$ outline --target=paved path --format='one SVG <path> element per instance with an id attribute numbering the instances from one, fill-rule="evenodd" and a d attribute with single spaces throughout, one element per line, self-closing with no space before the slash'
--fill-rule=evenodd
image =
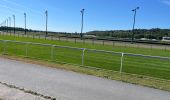
<path id="1" fill-rule="evenodd" d="M 110 80 L 99 78 L 92 76 L 80 74 L 68 71 L 60 70 L 32 64 L 29 64 L 22 62 L 0 58 L 0 81 L 15 85 L 19 87 L 23 87 L 27 89 L 29 89 L 33 91 L 36 91 L 42 94 L 47 95 L 58 98 L 60 100 L 170 100 L 170 92 L 167 92 L 159 90 L 149 88 L 135 85 Z"/>

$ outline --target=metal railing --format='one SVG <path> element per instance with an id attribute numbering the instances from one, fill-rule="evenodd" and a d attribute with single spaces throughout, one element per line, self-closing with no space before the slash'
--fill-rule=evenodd
<path id="1" fill-rule="evenodd" d="M 119 52 L 100 50 L 91 49 L 85 48 L 78 48 L 74 47 L 64 46 L 49 44 L 45 44 L 29 42 L 24 42 L 8 40 L 0 40 L 0 53 L 2 54 L 22 56 L 37 59 L 47 60 L 57 62 L 61 62 L 74 64 L 82 66 L 90 67 L 98 69 L 111 70 L 115 71 L 119 71 L 119 73 L 128 73 L 141 75 L 163 79 L 170 80 L 170 57 L 164 57 L 147 55 L 137 54 Z"/>

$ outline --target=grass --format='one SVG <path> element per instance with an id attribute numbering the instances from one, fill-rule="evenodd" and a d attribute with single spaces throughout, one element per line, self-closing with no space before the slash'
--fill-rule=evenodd
<path id="1" fill-rule="evenodd" d="M 79 65 L 83 64 L 82 63 L 82 50 L 64 48 L 56 47 L 53 50 L 53 54 L 51 57 L 51 46 L 45 46 L 29 44 L 23 44 L 10 42 L 4 43 L 0 42 L 0 53 L 4 53 L 9 55 L 22 56 L 26 56 L 33 59 L 39 59 L 47 61 L 60 62 L 64 62 Z M 170 80 L 170 61 L 168 60 L 164 60 L 153 58 L 147 58 L 136 56 L 129 56 L 125 55 L 123 61 L 123 69 L 122 71 L 126 73 L 142 75 L 146 76 L 159 78 L 163 79 Z M 93 45 L 89 43 L 84 44 L 82 43 L 77 43 L 65 41 L 59 41 L 40 39 L 35 39 L 23 37 L 17 37 L 4 35 L 2 36 L 1 34 L 0 39 L 8 40 L 12 40 L 26 42 L 31 42 L 49 44 L 59 45 L 63 46 L 67 46 L 83 48 L 102 50 L 130 53 L 149 55 L 158 56 L 162 56 L 169 57 L 170 55 L 170 51 L 166 51 L 157 49 L 151 49 L 130 47 L 126 48 L 127 47 L 116 46 L 106 45 L 104 46 L 100 44 L 97 44 Z M 102 52 L 95 52 L 91 50 L 86 50 L 88 51 L 85 51 L 84 61 L 84 65 L 86 66 L 90 66 L 107 70 L 119 71 L 120 69 L 120 64 L 121 54 L 113 54 Z M 4 46 L 6 47 L 5 52 L 4 51 Z M 25 53 L 27 47 L 27 51 L 29 52 Z"/>
<path id="2" fill-rule="evenodd" d="M 100 50 L 105 50 L 109 51 L 122 52 L 130 53 L 141 54 L 148 55 L 163 56 L 168 56 L 168 57 L 170 56 L 170 52 L 168 51 L 166 51 L 158 49 L 150 49 L 144 48 L 130 47 L 114 46 L 108 45 L 102 46 L 104 45 L 98 44 L 93 45 L 90 43 L 85 43 L 87 44 L 79 43 L 77 41 L 77 43 L 65 41 L 54 41 L 42 39 L 35 39 L 28 37 L 30 38 L 24 37 L 19 37 L 15 36 L 17 37 L 12 36 L 0 35 L 0 39 L 9 40 L 13 40 L 20 41 L 41 43 L 48 44 L 52 44 L 66 46 L 76 47 L 83 48 L 95 49 Z"/>

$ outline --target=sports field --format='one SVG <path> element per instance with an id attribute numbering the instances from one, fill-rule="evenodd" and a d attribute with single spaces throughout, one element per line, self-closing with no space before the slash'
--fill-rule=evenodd
<path id="1" fill-rule="evenodd" d="M 52 61 L 57 62 L 62 62 L 74 64 L 78 65 L 82 65 L 82 50 L 77 48 L 87 48 L 84 55 L 84 66 L 87 66 L 109 70 L 119 71 L 120 69 L 121 63 L 121 53 L 98 52 L 95 51 L 98 50 L 102 50 L 118 52 L 130 53 L 148 55 L 155 56 L 170 57 L 170 51 L 166 51 L 157 49 L 137 48 L 133 47 L 126 47 L 116 46 L 96 44 L 94 45 L 86 43 L 86 44 L 81 43 L 77 43 L 65 41 L 49 40 L 35 38 L 19 37 L 10 36 L 4 35 L 0 35 L 0 39 L 5 40 L 11 40 L 23 42 L 30 42 L 46 44 L 51 44 L 49 45 L 44 45 L 44 46 L 37 44 L 26 44 L 11 42 L 0 42 L 0 51 L 3 55 L 3 53 L 10 55 L 21 56 L 26 56 L 30 58 L 37 59 Z M 123 62 L 123 66 L 122 71 L 126 73 L 137 74 L 142 75 L 159 78 L 170 80 L 170 58 L 169 60 L 165 59 L 151 58 L 139 56 L 134 56 L 124 55 Z M 57 46 L 52 49 L 52 45 L 57 45 L 64 46 L 77 47 L 76 49 L 74 48 L 61 47 Z M 92 50 L 92 49 L 96 49 L 97 50 Z M 5 51 L 4 49 L 5 46 Z"/>

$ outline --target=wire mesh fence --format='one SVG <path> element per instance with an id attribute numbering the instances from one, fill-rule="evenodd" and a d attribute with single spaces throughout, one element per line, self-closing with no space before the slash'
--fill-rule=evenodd
<path id="1" fill-rule="evenodd" d="M 56 62 L 69 63 L 78 65 L 82 66 L 91 67 L 98 69 L 111 70 L 116 71 L 120 73 L 126 73 L 140 75 L 159 78 L 162 79 L 170 80 L 170 57 L 149 56 L 145 55 L 137 54 L 124 53 L 120 52 L 116 52 L 100 50 L 96 50 L 83 48 L 79 48 L 64 46 L 55 45 L 26 42 L 20 42 L 8 40 L 0 40 L 0 52 L 1 54 L 12 55 L 22 56 L 37 59 L 46 60 Z"/>

